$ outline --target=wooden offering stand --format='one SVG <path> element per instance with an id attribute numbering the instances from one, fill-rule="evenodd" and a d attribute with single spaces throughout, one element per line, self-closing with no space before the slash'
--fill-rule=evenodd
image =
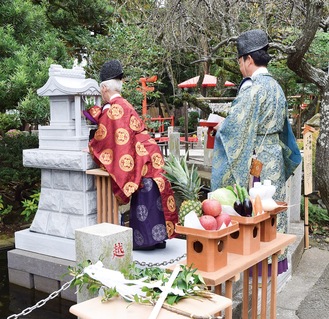
<path id="1" fill-rule="evenodd" d="M 215 291 L 218 295 L 222 293 L 221 286 L 225 282 L 225 296 L 230 299 L 233 299 L 233 281 L 239 280 L 241 272 L 243 275 L 243 296 L 242 313 L 241 318 L 248 319 L 251 311 L 251 318 L 260 318 L 264 319 L 269 318 L 273 319 L 277 318 L 277 286 L 278 264 L 278 257 L 284 249 L 296 240 L 296 235 L 284 234 L 278 233 L 275 239 L 270 242 L 261 242 L 259 250 L 249 255 L 244 255 L 228 252 L 227 265 L 217 270 L 209 272 L 198 270 L 198 272 L 203 278 L 208 286 L 214 286 Z M 266 271 L 262 272 L 262 278 L 261 283 L 262 287 L 260 296 L 261 302 L 260 317 L 258 310 L 258 298 L 259 294 L 258 273 L 258 264 L 262 263 L 262 269 L 268 269 L 268 260 L 270 256 L 272 260 L 272 269 L 270 281 Z M 225 312 L 225 318 L 232 319 L 232 307 L 228 307 Z M 252 282 L 249 281 L 250 271 L 252 267 Z M 171 265 L 167 268 L 172 269 L 176 266 Z M 179 263 L 186 265 L 186 260 Z M 252 301 L 250 306 L 250 296 Z"/>
<path id="2" fill-rule="evenodd" d="M 260 241 L 263 242 L 269 242 L 275 239 L 277 235 L 277 216 L 278 214 L 287 210 L 287 203 L 285 202 L 277 202 L 278 205 L 281 206 L 271 211 L 268 211 L 270 218 L 265 220 L 261 222 L 261 232 Z"/>
<path id="3" fill-rule="evenodd" d="M 261 223 L 270 218 L 270 214 L 266 212 L 256 216 L 251 217 L 235 216 L 231 216 L 232 220 L 233 220 L 239 223 L 239 230 L 230 234 L 228 242 L 228 249 L 229 253 L 233 253 L 237 254 L 246 255 L 252 254 L 260 249 L 261 233 Z"/>
<path id="4" fill-rule="evenodd" d="M 176 224 L 176 231 L 177 233 L 186 235 L 187 247 L 187 265 L 191 265 L 195 268 L 197 268 L 202 271 L 210 272 L 215 271 L 227 265 L 228 241 L 228 235 L 239 230 L 239 222 L 231 220 L 232 225 L 220 230 L 205 230 L 186 227 Z"/>

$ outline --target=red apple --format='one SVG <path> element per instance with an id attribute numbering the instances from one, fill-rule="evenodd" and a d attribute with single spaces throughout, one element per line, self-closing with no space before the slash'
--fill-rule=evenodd
<path id="1" fill-rule="evenodd" d="M 229 214 L 223 213 L 220 214 L 220 215 L 216 217 L 217 227 L 217 229 L 222 229 L 229 226 L 231 222 L 231 218 Z"/>
<path id="2" fill-rule="evenodd" d="M 222 211 L 222 206 L 219 201 L 218 201 L 215 199 L 205 199 L 202 203 L 202 210 L 205 215 L 210 215 L 215 217 L 219 215 Z"/>
<path id="3" fill-rule="evenodd" d="M 199 220 L 201 224 L 205 230 L 216 230 L 217 228 L 217 223 L 215 217 L 214 217 L 210 215 L 201 215 L 203 216 L 199 217 Z"/>

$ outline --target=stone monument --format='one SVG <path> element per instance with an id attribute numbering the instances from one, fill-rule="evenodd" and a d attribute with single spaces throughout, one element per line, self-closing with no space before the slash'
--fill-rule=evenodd
<path id="1" fill-rule="evenodd" d="M 86 170 L 96 167 L 87 150 L 89 134 L 89 128 L 82 113 L 90 99 L 100 106 L 100 96 L 98 83 L 92 79 L 86 79 L 84 69 L 80 67 L 65 69 L 59 65 L 51 65 L 49 69 L 49 78 L 45 85 L 37 91 L 38 95 L 49 97 L 50 107 L 50 123 L 46 126 L 39 126 L 39 148 L 23 150 L 23 164 L 27 167 L 41 168 L 41 190 L 38 210 L 30 228 L 15 233 L 15 250 L 9 252 L 8 257 L 9 281 L 28 288 L 33 288 L 34 277 L 44 275 L 34 273 L 39 267 L 33 267 L 33 263 L 38 263 L 48 257 L 58 259 L 60 264 L 75 262 L 75 229 L 81 228 L 96 224 L 96 192 L 93 176 L 85 174 Z M 33 260 L 31 267 L 27 267 L 26 258 Z"/>

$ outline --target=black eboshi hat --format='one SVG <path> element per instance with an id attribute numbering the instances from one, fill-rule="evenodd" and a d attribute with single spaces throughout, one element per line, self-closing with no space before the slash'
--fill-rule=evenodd
<path id="1" fill-rule="evenodd" d="M 100 78 L 101 82 L 113 79 L 117 79 L 121 80 L 123 76 L 123 71 L 121 63 L 117 60 L 111 60 L 109 61 L 104 63 L 100 71 Z"/>
<path id="2" fill-rule="evenodd" d="M 266 33 L 262 30 L 258 29 L 254 29 L 254 30 L 247 31 L 243 33 L 238 37 L 237 42 L 238 57 L 240 58 L 242 56 L 268 47 L 268 38 Z"/>

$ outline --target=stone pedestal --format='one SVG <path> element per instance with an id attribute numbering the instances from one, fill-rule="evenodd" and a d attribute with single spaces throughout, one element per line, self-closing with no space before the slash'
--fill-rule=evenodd
<path id="1" fill-rule="evenodd" d="M 113 270 L 119 270 L 126 269 L 132 261 L 132 229 L 127 227 L 107 223 L 103 223 L 76 230 L 76 262 L 78 264 L 89 259 L 93 264 L 100 260 L 103 264 L 105 268 Z M 78 293 L 77 298 L 78 302 L 82 302 L 91 298 L 90 294 L 86 289 L 82 289 L 82 291 Z"/>
<path id="2" fill-rule="evenodd" d="M 41 174 L 41 194 L 37 213 L 31 225 L 30 230 L 35 232 L 67 238 L 74 239 L 74 229 L 96 224 L 96 193 L 94 177 L 84 173 L 89 168 L 93 168 L 94 164 L 90 156 L 86 152 L 31 149 L 33 150 L 23 150 L 23 162 L 25 167 L 38 167 L 42 169 Z"/>

